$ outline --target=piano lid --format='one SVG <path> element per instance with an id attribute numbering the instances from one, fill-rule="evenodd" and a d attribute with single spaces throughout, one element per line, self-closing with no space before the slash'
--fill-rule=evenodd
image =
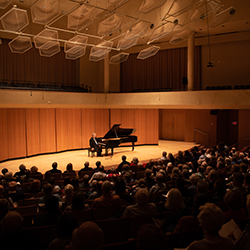
<path id="1" fill-rule="evenodd" d="M 111 129 L 107 132 L 103 138 L 114 138 L 125 137 L 130 135 L 136 131 L 136 129 L 126 129 L 120 128 L 120 125 L 122 124 L 114 124 Z"/>

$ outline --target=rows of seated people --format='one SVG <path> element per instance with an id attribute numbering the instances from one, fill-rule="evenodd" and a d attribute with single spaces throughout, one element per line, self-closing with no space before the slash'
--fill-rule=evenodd
<path id="1" fill-rule="evenodd" d="M 202 148 L 195 147 L 184 152 L 180 151 L 174 157 L 171 153 L 163 152 L 161 158 L 143 163 L 134 157 L 129 163 L 124 155 L 120 164 L 106 171 L 99 160 L 92 168 L 87 161 L 79 172 L 73 171 L 73 166 L 70 162 L 63 173 L 59 170 L 56 161 L 52 165 L 52 169 L 47 171 L 44 175 L 38 172 L 38 168 L 34 166 L 28 171 L 24 165 L 20 165 L 19 170 L 14 175 L 6 169 L 2 169 L 0 192 L 0 218 L 1 222 L 0 241 L 1 249 L 58 249 L 172 249 L 178 247 L 191 249 L 250 249 L 250 228 L 249 224 L 250 202 L 250 150 L 238 151 L 234 148 L 228 148 L 224 145 L 218 145 L 212 148 Z M 237 235 L 233 232 L 236 228 L 242 231 L 241 238 L 236 241 Z M 228 233 L 222 237 L 219 232 L 223 224 Z"/>

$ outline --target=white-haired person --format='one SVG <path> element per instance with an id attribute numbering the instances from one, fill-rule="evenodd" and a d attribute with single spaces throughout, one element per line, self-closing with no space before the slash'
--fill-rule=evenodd
<path id="1" fill-rule="evenodd" d="M 196 250 L 200 249 L 205 250 L 219 250 L 223 249 L 232 250 L 234 249 L 233 241 L 229 238 L 222 237 L 219 235 L 219 231 L 224 223 L 224 215 L 222 211 L 219 207 L 212 203 L 206 203 L 205 205 L 200 207 L 200 212 L 198 216 L 198 220 L 202 227 L 204 234 L 204 239 L 197 241 L 192 242 L 188 247 L 187 250 Z"/>

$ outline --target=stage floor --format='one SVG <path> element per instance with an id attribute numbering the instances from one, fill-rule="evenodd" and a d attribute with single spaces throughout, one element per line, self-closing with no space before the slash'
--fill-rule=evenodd
<path id="1" fill-rule="evenodd" d="M 114 148 L 114 152 L 113 156 L 93 157 L 88 157 L 88 153 L 87 150 L 79 150 L 60 153 L 56 153 L 15 160 L 7 161 L 0 164 L 0 169 L 6 168 L 13 173 L 19 171 L 18 167 L 22 164 L 26 165 L 27 169 L 30 169 L 33 165 L 37 166 L 40 172 L 44 173 L 51 168 L 51 164 L 56 161 L 58 164 L 58 169 L 65 171 L 66 169 L 66 165 L 71 162 L 74 170 L 78 171 L 82 168 L 85 161 L 90 161 L 90 167 L 95 167 L 95 162 L 100 160 L 105 169 L 110 169 L 112 166 L 117 165 L 121 162 L 121 156 L 126 155 L 129 162 L 134 158 L 132 157 L 137 157 L 140 161 L 145 162 L 151 159 L 156 159 L 160 158 L 163 151 L 174 154 L 180 150 L 184 151 L 198 144 L 191 142 L 174 141 L 164 140 L 159 140 L 159 145 L 141 146 L 135 146 L 134 151 L 130 151 L 132 147 L 124 147 Z"/>

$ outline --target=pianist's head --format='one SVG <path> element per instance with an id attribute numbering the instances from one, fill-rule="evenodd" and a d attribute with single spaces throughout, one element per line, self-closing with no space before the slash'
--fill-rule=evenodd
<path id="1" fill-rule="evenodd" d="M 95 138 L 96 137 L 96 133 L 92 133 L 92 137 Z"/>

